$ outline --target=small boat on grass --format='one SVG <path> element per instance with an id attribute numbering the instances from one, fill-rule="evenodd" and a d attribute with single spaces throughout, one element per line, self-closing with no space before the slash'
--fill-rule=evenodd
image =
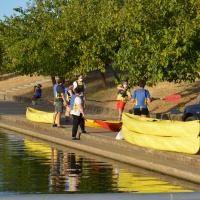
<path id="1" fill-rule="evenodd" d="M 199 124 L 199 120 L 185 122 L 179 121 L 166 120 L 162 120 L 150 118 L 145 118 L 127 113 L 123 113 L 122 120 L 123 121 L 122 132 L 123 138 L 128 142 L 136 145 L 154 149 L 170 151 L 186 153 L 191 154 L 196 154 L 199 150 L 200 145 L 199 132 L 200 128 Z"/>

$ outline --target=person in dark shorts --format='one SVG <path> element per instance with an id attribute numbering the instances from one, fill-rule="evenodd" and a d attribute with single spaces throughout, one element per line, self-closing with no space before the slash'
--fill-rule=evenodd
<path id="1" fill-rule="evenodd" d="M 133 94 L 130 101 L 134 103 L 134 115 L 138 115 L 142 117 L 147 117 L 149 113 L 148 106 L 148 105 L 151 101 L 150 98 L 150 94 L 148 90 L 144 89 L 145 85 L 146 85 L 146 81 L 144 80 L 140 80 L 138 84 L 139 88 L 136 89 Z"/>
<path id="2" fill-rule="evenodd" d="M 53 127 L 63 128 L 65 127 L 61 126 L 61 115 L 63 111 L 63 105 L 66 106 L 67 104 L 65 97 L 65 92 L 64 87 L 65 79 L 63 78 L 59 78 L 58 81 L 58 86 L 56 88 L 56 94 L 54 102 L 55 106 L 55 111 L 53 115 Z M 57 118 L 57 124 L 55 123 L 56 121 Z"/>

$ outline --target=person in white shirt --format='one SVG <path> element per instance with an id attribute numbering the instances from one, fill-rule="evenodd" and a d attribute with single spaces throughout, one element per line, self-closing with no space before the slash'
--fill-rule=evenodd
<path id="1" fill-rule="evenodd" d="M 74 91 L 76 88 L 80 88 L 81 91 L 80 96 L 83 101 L 83 105 L 84 105 L 86 98 L 86 85 L 83 81 L 83 76 L 84 75 L 80 74 L 79 73 L 78 78 L 77 80 L 73 82 L 73 87 Z"/>
<path id="2" fill-rule="evenodd" d="M 85 117 L 84 112 L 83 101 L 81 97 L 81 89 L 77 87 L 74 91 L 75 93 L 74 97 L 73 95 L 70 101 L 70 107 L 71 109 L 70 114 L 71 114 L 73 119 L 72 134 L 72 140 L 80 140 L 81 133 L 80 132 L 78 138 L 76 137 L 78 129 L 79 124 L 81 128 L 85 133 L 84 121 Z"/>

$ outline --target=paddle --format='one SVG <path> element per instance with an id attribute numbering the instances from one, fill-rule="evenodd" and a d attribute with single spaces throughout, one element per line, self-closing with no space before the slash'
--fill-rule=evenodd
<path id="1" fill-rule="evenodd" d="M 166 96 L 162 98 L 154 98 L 150 99 L 153 101 L 154 100 L 165 100 L 169 102 L 177 102 L 181 101 L 181 95 L 168 95 L 170 96 Z"/>
<path id="2" fill-rule="evenodd" d="M 103 102 L 109 102 L 120 101 L 118 100 L 107 100 L 105 101 Z"/>

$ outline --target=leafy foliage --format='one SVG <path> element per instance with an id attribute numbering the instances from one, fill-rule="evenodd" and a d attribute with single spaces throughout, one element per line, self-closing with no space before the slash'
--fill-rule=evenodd
<path id="1" fill-rule="evenodd" d="M 14 9 L 21 14 L 18 16 L 7 17 L 1 25 L 1 32 L 0 37 L 4 47 L 3 65 L 8 69 L 15 71 L 21 74 L 35 74 L 57 76 L 64 76 L 68 78 L 80 72 L 85 74 L 89 71 L 97 69 L 104 74 L 108 63 L 113 63 L 113 67 L 129 73 L 125 76 L 129 79 L 130 84 L 135 85 L 139 79 L 146 79 L 151 86 L 161 81 L 177 82 L 186 81 L 192 82 L 199 77 L 200 60 L 199 58 L 200 40 L 199 35 L 200 25 L 200 4 L 194 0 L 137 0 L 133 1 L 129 0 L 74 0 L 70 1 L 66 0 L 33 0 L 25 10 L 19 9 Z"/>

